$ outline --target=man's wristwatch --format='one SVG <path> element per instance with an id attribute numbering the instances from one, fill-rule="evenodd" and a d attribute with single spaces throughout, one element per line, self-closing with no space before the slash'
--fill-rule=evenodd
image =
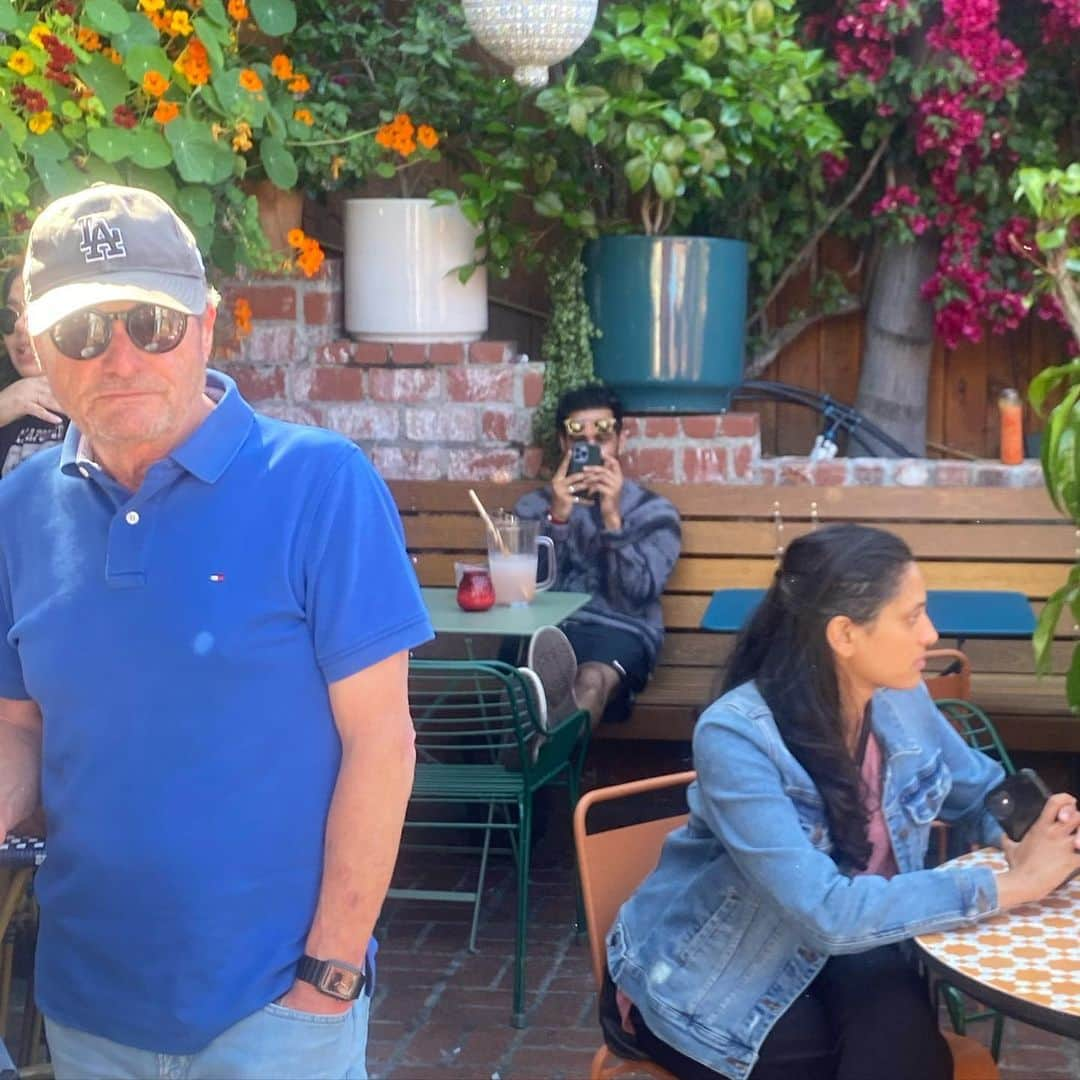
<path id="1" fill-rule="evenodd" d="M 321 960 L 304 954 L 298 963 L 296 977 L 313 985 L 323 993 L 340 1000 L 349 1001 L 357 999 L 364 990 L 366 981 L 364 969 L 338 960 Z"/>

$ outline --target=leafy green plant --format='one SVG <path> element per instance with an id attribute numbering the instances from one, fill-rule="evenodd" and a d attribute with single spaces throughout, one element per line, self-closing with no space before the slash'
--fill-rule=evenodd
<path id="1" fill-rule="evenodd" d="M 599 228 L 626 229 L 634 218 L 645 233 L 705 231 L 733 180 L 743 186 L 760 173 L 797 175 L 824 152 L 841 148 L 841 134 L 814 93 L 828 68 L 821 50 L 804 48 L 795 37 L 794 0 L 662 0 L 648 4 L 611 4 L 603 10 L 589 50 L 573 65 L 562 84 L 541 92 L 536 102 L 558 126 L 573 133 L 592 167 L 589 188 Z M 739 221 L 738 205 L 728 203 L 733 223 Z"/>
<path id="2" fill-rule="evenodd" d="M 1078 351 L 1067 364 L 1049 367 L 1031 381 L 1028 395 L 1035 410 L 1043 413 L 1049 396 L 1060 393 L 1062 397 L 1049 413 L 1042 443 L 1042 462 L 1047 488 L 1055 504 L 1080 527 L 1080 163 L 1073 163 L 1065 170 L 1026 168 L 1019 171 L 1016 199 L 1025 201 L 1037 217 L 1034 246 L 1020 249 L 1037 270 L 1037 290 L 1054 290 L 1072 334 L 1072 344 Z M 1054 632 L 1064 609 L 1068 609 L 1074 621 L 1080 621 L 1080 563 L 1075 564 L 1066 583 L 1050 597 L 1040 615 L 1033 641 L 1038 672 L 1044 673 L 1050 669 Z M 1066 686 L 1068 700 L 1074 711 L 1080 711 L 1080 644 L 1073 651 Z"/>
<path id="3" fill-rule="evenodd" d="M 481 261 L 497 276 L 506 278 L 516 261 L 534 263 L 538 258 L 534 232 L 523 218 L 532 192 L 543 179 L 536 149 L 548 143 L 542 128 L 527 115 L 527 101 L 520 87 L 472 58 L 470 35 L 459 3 L 442 0 L 417 0 L 391 15 L 378 0 L 357 0 L 344 6 L 334 0 L 299 0 L 300 26 L 289 42 L 302 62 L 317 72 L 313 81 L 327 120 L 355 132 L 377 130 L 404 115 L 417 127 L 427 124 L 438 136 L 437 146 L 399 158 L 392 154 L 374 158 L 364 141 L 313 146 L 304 182 L 324 187 L 326 174 L 351 188 L 372 180 L 386 182 L 385 192 L 376 183 L 370 191 L 407 197 L 430 197 L 440 204 L 456 204 L 478 229 L 475 260 L 460 270 L 465 279 Z"/>
<path id="4" fill-rule="evenodd" d="M 295 28 L 296 14 L 292 0 L 221 0 L 177 0 L 175 8 L 163 0 L 53 0 L 45 4 L 0 0 L 0 211 L 0 225 L 7 247 L 22 246 L 17 238 L 43 203 L 99 180 L 137 184 L 159 192 L 184 216 L 215 266 L 228 272 L 238 261 L 265 269 L 277 264 L 259 224 L 256 203 L 237 182 L 264 175 L 280 188 L 295 187 L 302 148 L 315 139 L 341 137 L 344 133 L 319 122 L 308 100 L 310 77 L 276 43 Z"/>
<path id="5" fill-rule="evenodd" d="M 592 341 L 597 335 L 585 297 L 583 285 L 584 270 L 580 241 L 547 260 L 548 292 L 552 307 L 552 314 L 542 342 L 542 355 L 546 363 L 543 396 L 533 420 L 534 442 L 543 449 L 546 463 L 553 467 L 558 461 L 560 453 L 558 435 L 555 426 L 555 412 L 559 398 L 569 390 L 594 381 Z"/>

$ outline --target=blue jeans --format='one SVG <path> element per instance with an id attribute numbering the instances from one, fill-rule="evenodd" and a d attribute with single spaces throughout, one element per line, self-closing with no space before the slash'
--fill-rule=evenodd
<path id="1" fill-rule="evenodd" d="M 370 998 L 363 993 L 350 1010 L 334 1016 L 313 1015 L 271 1003 L 232 1026 L 199 1052 L 189 1055 L 171 1055 L 136 1049 L 66 1026 L 46 1017 L 46 1031 L 56 1080 L 255 1080 L 280 1080 L 283 1076 L 299 1080 L 367 1080 L 365 1064 Z"/>

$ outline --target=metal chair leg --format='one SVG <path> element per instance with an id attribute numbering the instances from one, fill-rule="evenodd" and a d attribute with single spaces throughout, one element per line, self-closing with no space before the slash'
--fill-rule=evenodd
<path id="1" fill-rule="evenodd" d="M 476 894 L 473 904 L 473 913 L 468 944 L 468 948 L 471 953 L 477 953 L 476 942 L 480 910 L 483 894 L 489 855 L 495 804 L 489 802 L 488 811 L 487 826 L 484 831 L 484 837 L 479 870 L 476 887 Z"/>
<path id="2" fill-rule="evenodd" d="M 527 941 L 528 886 L 531 849 L 532 805 L 532 791 L 526 791 L 519 805 L 519 817 L 517 914 L 512 1015 L 511 1023 L 513 1027 L 520 1029 L 526 1027 L 524 1011 L 525 960 Z"/>

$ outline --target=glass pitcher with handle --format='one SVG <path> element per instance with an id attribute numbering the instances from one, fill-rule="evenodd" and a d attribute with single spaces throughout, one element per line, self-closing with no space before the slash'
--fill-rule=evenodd
<path id="1" fill-rule="evenodd" d="M 487 537 L 490 575 L 494 586 L 496 605 L 526 605 L 532 602 L 537 592 L 547 590 L 554 584 L 556 573 L 554 544 L 550 537 L 540 535 L 540 521 L 521 519 L 511 515 L 503 515 L 492 518 L 495 532 L 489 532 Z M 547 573 L 543 581 L 537 582 L 539 546 L 547 546 Z"/>

